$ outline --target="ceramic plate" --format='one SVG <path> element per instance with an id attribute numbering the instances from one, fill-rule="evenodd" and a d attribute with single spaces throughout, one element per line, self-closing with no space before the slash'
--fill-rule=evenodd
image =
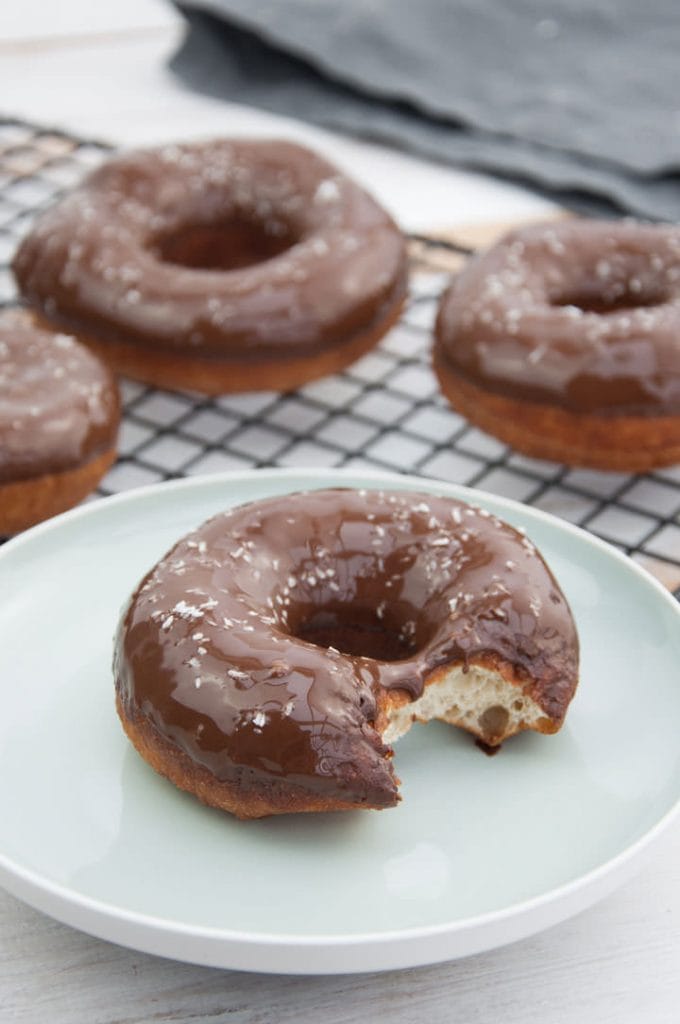
<path id="1" fill-rule="evenodd" d="M 588 906 L 623 880 L 678 808 L 680 792 L 680 607 L 656 582 L 611 548 L 544 513 L 478 492 L 409 477 L 272 470 L 168 483 L 87 505 L 23 534 L 0 550 L 0 687 L 0 879 L 7 889 L 48 914 L 92 934 L 151 953 L 215 966 L 272 972 L 316 973 L 377 970 L 435 962 L 481 951 L 531 934 Z M 276 493 L 336 484 L 428 490 L 474 501 L 527 530 L 551 564 L 573 608 L 582 641 L 582 680 L 563 731 L 553 738 L 525 734 L 509 741 L 496 757 L 485 757 L 466 735 L 443 725 L 416 726 L 395 748 L 404 801 L 391 811 L 274 818 L 245 824 L 201 805 L 155 774 L 128 745 L 114 711 L 110 644 L 120 608 L 144 572 L 184 533 L 226 506 Z"/>

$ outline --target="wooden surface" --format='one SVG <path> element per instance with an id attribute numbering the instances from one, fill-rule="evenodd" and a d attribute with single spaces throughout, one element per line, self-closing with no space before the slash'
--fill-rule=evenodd
<path id="1" fill-rule="evenodd" d="M 0 1022 L 67 1024 L 128 1024 L 152 1022 L 256 1024 L 306 1022 L 345 1024 L 361 1020 L 421 1024 L 677 1024 L 680 1020 L 680 824 L 676 824 L 651 851 L 636 878 L 600 904 L 565 923 L 519 944 L 449 964 L 379 975 L 307 978 L 244 974 L 170 962 L 96 940 L 53 921 L 0 891 Z M 75 132 L 132 144 L 232 131 L 287 134 L 316 144 L 366 182 L 410 230 L 431 230 L 433 225 L 512 220 L 552 212 L 550 204 L 518 188 L 475 175 L 446 170 L 287 122 L 185 93 L 163 66 L 181 33 L 173 10 L 158 0 L 119 0 L 117 4 L 98 5 L 76 0 L 50 5 L 38 0 L 0 6 L 0 88 L 5 113 L 69 128 Z M 641 679 L 641 687 L 653 688 L 653 680 Z"/>

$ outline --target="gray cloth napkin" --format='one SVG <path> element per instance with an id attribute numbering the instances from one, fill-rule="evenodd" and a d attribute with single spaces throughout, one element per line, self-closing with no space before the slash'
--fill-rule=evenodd
<path id="1" fill-rule="evenodd" d="M 189 23 L 185 39 L 170 66 L 194 87 L 211 94 L 394 145 L 437 160 L 519 180 L 587 212 L 622 212 L 653 219 L 680 220 L 680 5 L 675 0 L 437 0 L 177 0 Z"/>

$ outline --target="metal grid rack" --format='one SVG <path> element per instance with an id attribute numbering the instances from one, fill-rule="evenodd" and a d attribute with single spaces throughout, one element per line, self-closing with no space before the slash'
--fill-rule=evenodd
<path id="1" fill-rule="evenodd" d="M 525 458 L 472 426 L 450 409 L 440 393 L 429 363 L 430 336 L 438 298 L 450 272 L 450 255 L 470 253 L 454 236 L 410 238 L 413 269 L 410 299 L 401 321 L 377 347 L 339 375 L 324 378 L 291 393 L 259 392 L 211 399 L 189 393 L 168 393 L 123 380 L 124 417 L 119 442 L 120 457 L 97 491 L 104 495 L 175 477 L 265 466 L 349 467 L 407 472 L 471 486 L 533 505 L 576 523 L 626 551 L 680 597 L 680 465 L 645 475 L 593 472 Z M 0 307 L 18 301 L 9 266 L 15 247 L 36 216 L 111 152 L 111 146 L 13 120 L 0 120 Z"/>

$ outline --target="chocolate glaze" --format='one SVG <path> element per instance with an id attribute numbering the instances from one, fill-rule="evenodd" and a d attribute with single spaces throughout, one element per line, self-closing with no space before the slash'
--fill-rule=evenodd
<path id="1" fill-rule="evenodd" d="M 680 413 L 680 227 L 626 222 L 570 220 L 514 231 L 459 273 L 442 299 L 436 327 L 437 344 L 454 371 L 482 387 L 506 396 L 553 404 L 572 411 L 605 415 L 621 413 L 659 415 Z"/>
<path id="2" fill-rule="evenodd" d="M 568 605 L 545 563 L 527 538 L 485 511 L 449 499 L 408 492 L 356 491 L 339 489 L 295 494 L 256 502 L 218 515 L 178 543 L 142 581 L 121 619 L 115 647 L 114 672 L 123 710 L 129 717 L 144 717 L 157 731 L 222 780 L 242 778 L 244 771 L 261 781 L 284 779 L 318 792 L 388 805 L 396 801 L 396 788 L 384 747 L 374 727 L 381 688 L 400 689 L 417 698 L 432 670 L 451 663 L 500 662 L 511 665 L 522 689 L 544 708 L 547 716 L 560 723 L 577 682 L 578 641 Z"/>
<path id="3" fill-rule="evenodd" d="M 109 369 L 73 337 L 38 328 L 27 314 L 16 311 L 3 313 L 0 319 L 0 483 L 24 480 L 77 467 L 112 447 L 115 443 L 119 419 L 119 399 L 115 381 Z"/>
<path id="4" fill-rule="evenodd" d="M 152 350 L 190 351 L 197 357 L 254 361 L 267 356 L 303 356 L 343 342 L 381 319 L 406 290 L 405 240 L 390 217 L 366 192 L 322 158 L 302 147 L 284 142 L 240 140 L 178 146 L 136 152 L 113 159 L 90 176 L 82 186 L 42 216 L 18 250 L 13 267 L 21 292 L 54 321 L 104 340 L 133 342 Z"/>

